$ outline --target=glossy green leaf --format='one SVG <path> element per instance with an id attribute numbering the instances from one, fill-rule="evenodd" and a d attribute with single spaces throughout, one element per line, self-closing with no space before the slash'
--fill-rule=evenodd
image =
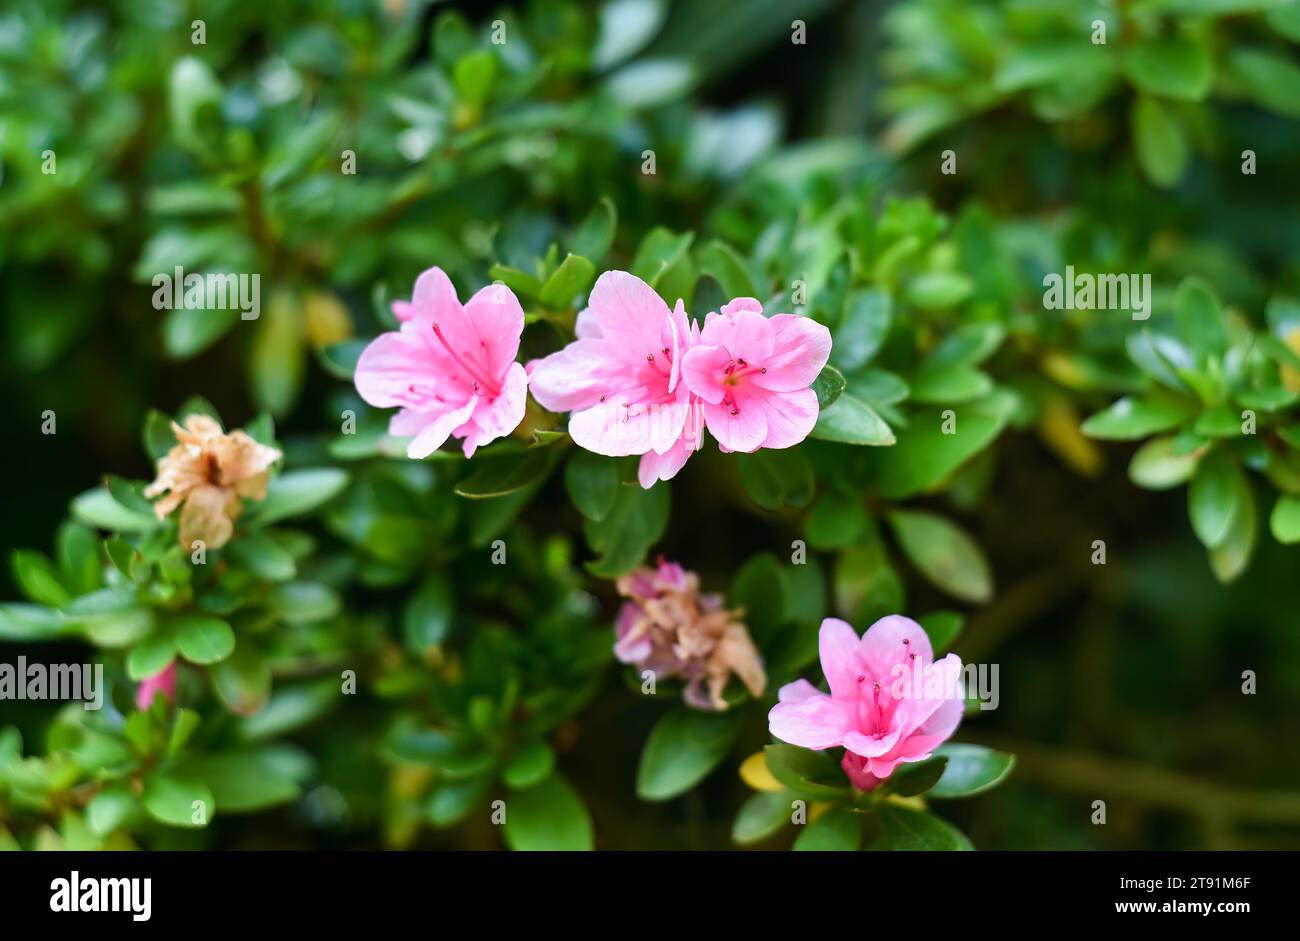
<path id="1" fill-rule="evenodd" d="M 888 517 L 905 555 L 929 581 L 953 596 L 969 602 L 982 603 L 991 599 L 993 588 L 991 570 L 982 550 L 964 531 L 942 516 L 926 511 L 898 511 L 891 512 Z"/>
<path id="2" fill-rule="evenodd" d="M 677 706 L 663 716 L 651 731 L 643 749 L 637 774 L 636 792 L 641 799 L 652 801 L 668 800 L 690 790 L 711 772 L 727 755 L 739 730 L 739 714 L 734 712 L 708 713 Z"/>
<path id="3" fill-rule="evenodd" d="M 594 832 L 589 814 L 579 795 L 561 775 L 553 773 L 543 781 L 527 789 L 511 792 L 506 803 L 505 839 L 510 848 L 517 851 L 573 850 L 591 850 L 594 846 Z"/>
<path id="4" fill-rule="evenodd" d="M 956 798 L 973 796 L 995 787 L 1010 774 L 1015 765 L 1015 756 L 975 744 L 947 742 L 936 749 L 935 754 L 947 758 L 947 763 L 939 780 L 927 793 L 931 798 Z"/>

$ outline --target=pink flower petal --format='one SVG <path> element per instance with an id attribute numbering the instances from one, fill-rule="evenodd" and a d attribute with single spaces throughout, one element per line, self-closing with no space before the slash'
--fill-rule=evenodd
<path id="1" fill-rule="evenodd" d="M 822 621 L 819 632 L 819 650 L 820 662 L 833 696 L 840 698 L 855 698 L 859 692 L 858 676 L 862 673 L 858 655 L 859 637 L 851 625 L 841 619 L 827 618 Z"/>
<path id="2" fill-rule="evenodd" d="M 464 445 L 466 456 L 472 456 L 473 449 L 510 434 L 522 421 L 526 408 L 528 378 L 523 366 L 516 362 L 511 362 L 505 374 L 501 394 L 490 399 L 481 399 L 472 416 L 472 421 L 476 428 L 476 434 L 466 436 Z"/>
<path id="3" fill-rule="evenodd" d="M 479 401 L 478 396 L 472 396 L 463 406 L 443 412 L 429 412 L 430 421 L 416 435 L 408 445 L 407 454 L 411 459 L 423 459 L 439 448 L 456 428 L 466 421 L 473 413 Z"/>
<path id="4" fill-rule="evenodd" d="M 778 702 L 796 702 L 816 696 L 825 696 L 826 694 L 817 689 L 812 683 L 805 679 L 799 679 L 780 688 L 778 695 Z"/>
<path id="5" fill-rule="evenodd" d="M 773 352 L 763 363 L 766 371 L 753 379 L 759 385 L 774 392 L 791 392 L 808 388 L 817 377 L 828 361 L 832 343 L 830 331 L 823 325 L 810 318 L 786 314 L 777 314 L 768 321 L 773 331 Z"/>
<path id="6" fill-rule="evenodd" d="M 726 394 L 726 388 L 723 381 L 725 375 L 724 371 L 731 359 L 731 355 L 721 346 L 700 345 L 691 349 L 683 359 L 682 371 L 688 387 L 692 393 L 706 403 L 715 405 L 721 403 Z"/>
<path id="7" fill-rule="evenodd" d="M 854 718 L 851 705 L 834 700 L 829 696 L 820 694 L 795 701 L 777 703 L 769 712 L 769 731 L 777 739 L 801 747 L 818 750 L 841 745 L 853 728 Z"/>
<path id="8" fill-rule="evenodd" d="M 709 346 L 720 346 L 726 349 L 732 359 L 738 361 L 743 360 L 755 365 L 762 365 L 773 354 L 774 342 L 774 331 L 770 322 L 760 313 L 748 309 L 708 319 L 700 337 L 702 343 Z"/>
<path id="9" fill-rule="evenodd" d="M 759 394 L 749 393 L 744 398 L 747 407 L 752 408 L 756 406 L 763 410 L 768 433 L 761 445 L 766 448 L 781 449 L 791 447 L 804 441 L 814 428 L 819 415 L 819 408 L 816 393 L 807 388 L 791 392 Z"/>
<path id="10" fill-rule="evenodd" d="M 752 402 L 742 399 L 733 405 L 704 403 L 702 407 L 706 424 L 710 433 L 725 447 L 735 451 L 748 453 L 758 449 L 767 436 L 767 423 L 764 409 Z"/>
<path id="11" fill-rule="evenodd" d="M 410 385 L 415 384 L 422 385 L 428 383 L 432 368 L 432 360 L 425 342 L 412 329 L 405 329 L 401 332 L 389 332 L 381 334 L 365 347 L 358 361 L 354 381 L 359 394 L 369 404 L 383 409 L 407 404 Z"/>
<path id="12" fill-rule="evenodd" d="M 891 615 L 878 620 L 863 634 L 859 650 L 864 661 L 876 671 L 878 675 L 888 676 L 894 664 L 908 660 L 908 654 L 916 654 L 924 665 L 933 661 L 933 651 L 927 634 L 917 622 L 899 615 Z"/>

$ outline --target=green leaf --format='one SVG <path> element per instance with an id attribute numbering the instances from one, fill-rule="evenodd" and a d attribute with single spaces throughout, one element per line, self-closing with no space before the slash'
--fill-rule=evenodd
<path id="1" fill-rule="evenodd" d="M 328 586 L 317 582 L 297 581 L 277 585 L 271 592 L 270 601 L 283 619 L 290 624 L 310 623 L 335 617 L 341 609 L 341 601 L 337 593 Z"/>
<path id="2" fill-rule="evenodd" d="M 69 624 L 57 610 L 41 605 L 17 603 L 2 603 L 0 607 L 0 640 L 13 641 L 26 641 L 41 640 L 55 637 L 69 629 Z"/>
<path id="3" fill-rule="evenodd" d="M 891 296 L 879 287 L 854 290 L 847 296 L 841 321 L 834 333 L 834 340 L 830 357 L 832 363 L 844 370 L 852 372 L 867 364 L 875 357 L 888 335 L 893 317 Z"/>
<path id="4" fill-rule="evenodd" d="M 867 530 L 869 523 L 868 516 L 860 498 L 831 491 L 822 494 L 812 506 L 805 519 L 805 531 L 809 544 L 820 550 L 832 550 L 846 547 L 858 541 Z"/>
<path id="5" fill-rule="evenodd" d="M 1226 537 L 1221 544 L 1208 551 L 1211 568 L 1217 578 L 1224 583 L 1232 581 L 1244 571 L 1250 560 L 1258 534 L 1258 522 L 1254 498 L 1248 483 L 1243 480 L 1239 503 Z"/>
<path id="6" fill-rule="evenodd" d="M 1181 180 L 1189 158 L 1187 141 L 1181 126 L 1156 99 L 1139 95 L 1132 109 L 1131 120 L 1136 156 L 1139 164 L 1150 181 L 1161 188 L 1171 188 Z"/>
<path id="7" fill-rule="evenodd" d="M 36 550 L 17 549 L 11 554 L 11 567 L 15 580 L 23 594 L 33 602 L 60 608 L 71 600 L 71 596 L 52 560 Z"/>
<path id="8" fill-rule="evenodd" d="M 167 94 L 167 111 L 172 131 L 178 141 L 190 151 L 203 152 L 214 144 L 221 129 L 221 106 L 223 90 L 213 70 L 199 58 L 185 55 L 173 63 L 168 77 Z"/>
<path id="9" fill-rule="evenodd" d="M 159 822 L 171 826 L 186 828 L 201 828 L 210 824 L 215 814 L 216 804 L 211 790 L 203 783 L 174 776 L 167 772 L 155 771 L 145 781 L 142 796 L 143 805 L 150 816 Z"/>
<path id="10" fill-rule="evenodd" d="M 245 644 L 237 647 L 232 655 L 214 666 L 209 672 L 215 692 L 230 711 L 243 716 L 250 716 L 261 709 L 269 697 L 271 685 L 271 673 L 269 663 L 253 645 Z"/>
<path id="11" fill-rule="evenodd" d="M 303 515 L 326 503 L 339 493 L 347 486 L 349 479 L 347 472 L 336 468 L 313 468 L 286 472 L 270 480 L 266 497 L 260 504 L 256 504 L 256 522 L 260 525 L 266 525 L 286 518 Z"/>
<path id="12" fill-rule="evenodd" d="M 961 851 L 974 849 L 968 838 L 949 823 L 926 812 L 890 805 L 879 808 L 879 817 L 883 832 L 870 846 L 870 850 L 915 851 Z"/>
<path id="13" fill-rule="evenodd" d="M 589 571 L 601 577 L 614 578 L 641 564 L 649 548 L 661 538 L 667 526 L 670 502 L 670 489 L 666 486 L 655 486 L 648 490 L 633 485 L 621 485 L 613 507 L 605 517 L 599 521 L 586 519 L 583 526 L 588 546 L 601 557 L 587 564 Z"/>
<path id="14" fill-rule="evenodd" d="M 844 392 L 832 405 L 821 411 L 810 437 L 823 440 L 855 445 L 878 446 L 894 445 L 896 439 L 892 430 L 870 405 L 850 393 Z"/>
<path id="15" fill-rule="evenodd" d="M 545 306 L 552 308 L 569 308 L 578 295 L 585 295 L 595 278 L 595 267 L 587 258 L 570 253 L 542 287 L 539 299 Z"/>
<path id="16" fill-rule="evenodd" d="M 452 72 L 453 84 L 460 102 L 476 110 L 481 108 L 489 98 L 497 71 L 497 56 L 488 50 L 474 50 L 463 55 L 456 61 Z"/>
<path id="17" fill-rule="evenodd" d="M 1154 438 L 1141 446 L 1134 454 L 1128 469 L 1130 479 L 1136 484 L 1147 489 L 1157 490 L 1170 489 L 1187 481 L 1195 471 L 1200 458 L 1199 453 L 1179 454 L 1174 451 L 1175 438 L 1170 437 Z"/>
<path id="18" fill-rule="evenodd" d="M 117 829 L 132 816 L 139 804 L 139 800 L 126 783 L 111 783 L 92 798 L 86 809 L 87 820 L 93 832 L 101 836 L 105 836 Z"/>
<path id="19" fill-rule="evenodd" d="M 586 518 L 598 522 L 606 517 L 613 508 L 618 496 L 621 485 L 619 467 L 615 459 L 584 450 L 576 450 L 565 465 L 564 480 L 566 489 L 576 509 Z"/>
<path id="20" fill-rule="evenodd" d="M 910 762 L 900 765 L 889 778 L 885 786 L 890 793 L 906 797 L 919 795 L 927 792 L 941 779 L 947 764 L 947 758 L 937 755 L 919 762 Z"/>
<path id="21" fill-rule="evenodd" d="M 923 404 L 946 404 L 966 402 L 988 395 L 994 388 L 993 380 L 984 372 L 959 366 L 921 369 L 913 379 L 911 385 L 911 396 L 914 401 Z"/>
<path id="22" fill-rule="evenodd" d="M 1212 77 L 1212 61 L 1207 44 L 1180 36 L 1145 39 L 1126 49 L 1123 65 L 1125 75 L 1136 88 L 1147 94 L 1187 101 L 1201 101 L 1209 94 Z"/>
<path id="23" fill-rule="evenodd" d="M 1233 46 L 1228 55 L 1229 68 L 1251 99 L 1266 108 L 1290 118 L 1300 118 L 1300 68 L 1289 57 L 1269 51 L 1239 46 Z"/>
<path id="24" fill-rule="evenodd" d="M 667 6 L 664 0 L 614 0 L 601 6 L 599 35 L 591 54 L 593 63 L 597 69 L 602 71 L 627 59 L 649 44 L 660 30 L 667 12 Z"/>
<path id="25" fill-rule="evenodd" d="M 811 388 L 817 395 L 819 409 L 824 410 L 834 403 L 845 390 L 847 383 L 843 374 L 833 366 L 824 367 L 812 384 Z"/>
<path id="26" fill-rule="evenodd" d="M 1192 277 L 1181 281 L 1175 296 L 1174 306 L 1180 337 L 1196 352 L 1204 356 L 1220 356 L 1226 348 L 1228 342 L 1222 309 L 1218 299 L 1208 285 L 1200 278 Z"/>
<path id="27" fill-rule="evenodd" d="M 905 293 L 906 300 L 911 304 L 927 310 L 936 310 L 954 307 L 969 298 L 974 289 L 973 282 L 963 274 L 952 272 L 931 272 L 915 276 L 908 282 Z"/>
<path id="28" fill-rule="evenodd" d="M 1209 548 L 1214 548 L 1226 541 L 1235 516 L 1244 500 L 1250 497 L 1245 493 L 1247 485 L 1235 459 L 1226 451 L 1220 449 L 1212 452 L 1201 461 L 1188 490 L 1189 514 L 1193 528 L 1201 542 Z"/>
<path id="29" fill-rule="evenodd" d="M 749 497 L 762 508 L 775 511 L 787 507 L 804 507 L 812 499 L 815 485 L 813 469 L 807 458 L 797 448 L 763 449 L 753 453 L 737 455 L 738 474 L 743 488 Z"/>
<path id="30" fill-rule="evenodd" d="M 63 582 L 73 595 L 80 595 L 96 590 L 102 583 L 102 565 L 99 548 L 100 541 L 96 533 L 89 528 L 69 520 L 61 524 L 56 536 L 56 556 Z"/>
<path id="31" fill-rule="evenodd" d="M 760 792 L 751 796 L 741 805 L 731 831 L 731 838 L 736 844 L 745 845 L 758 842 L 774 834 L 791 821 L 792 799 L 789 793 L 783 790 L 774 792 Z"/>
<path id="32" fill-rule="evenodd" d="M 1188 408 L 1181 403 L 1165 399 L 1138 399 L 1126 396 L 1085 420 L 1080 427 L 1081 432 L 1089 437 L 1106 440 L 1135 440 L 1173 428 L 1189 417 Z"/>
<path id="33" fill-rule="evenodd" d="M 933 651 L 936 657 L 944 653 L 960 633 L 964 624 L 964 618 L 960 613 L 951 611 L 938 611 L 919 617 L 918 621 L 925 631 L 931 643 Z"/>
<path id="34" fill-rule="evenodd" d="M 888 515 L 904 554 L 930 582 L 955 597 L 971 602 L 982 603 L 991 599 L 993 588 L 991 572 L 982 550 L 964 531 L 942 516 L 925 511 L 909 511 L 897 510 Z"/>
<path id="35" fill-rule="evenodd" d="M 1270 528 L 1275 538 L 1281 543 L 1290 545 L 1300 542 L 1300 497 L 1283 494 L 1278 498 L 1270 517 Z"/>
<path id="36" fill-rule="evenodd" d="M 1005 339 L 1006 331 L 1001 324 L 993 322 L 964 324 L 952 331 L 939 342 L 922 361 L 920 372 L 932 372 L 945 369 L 972 369 L 981 364 L 994 354 Z"/>
<path id="37" fill-rule="evenodd" d="M 195 757 L 185 762 L 177 771 L 194 781 L 202 781 L 210 788 L 216 804 L 223 812 L 244 813 L 260 811 L 297 800 L 302 791 L 301 784 L 311 775 L 312 761 L 296 748 L 280 745 L 269 745 Z"/>
<path id="38" fill-rule="evenodd" d="M 302 331 L 304 317 L 299 297 L 285 290 L 277 290 L 272 295 L 254 330 L 249 362 L 250 380 L 255 402 L 276 416 L 285 416 L 297 402 L 305 374 L 306 356 Z"/>
<path id="39" fill-rule="evenodd" d="M 241 535 L 229 544 L 225 552 L 227 558 L 237 567 L 269 581 L 286 581 L 296 576 L 297 568 L 293 556 L 273 538 L 264 531 L 255 531 Z"/>
<path id="40" fill-rule="evenodd" d="M 746 622 L 753 637 L 761 646 L 787 619 L 785 599 L 786 582 L 780 561 L 770 551 L 752 555 L 733 576 L 729 597 L 731 607 L 743 609 Z"/>
<path id="41" fill-rule="evenodd" d="M 642 752 L 637 776 L 636 791 L 641 800 L 664 801 L 688 791 L 709 774 L 726 757 L 740 729 L 739 714 L 732 712 L 712 713 L 693 710 L 680 706 L 674 708 L 662 717 L 652 730 Z"/>
<path id="42" fill-rule="evenodd" d="M 729 244 L 715 239 L 701 248 L 698 253 L 700 270 L 716 279 L 729 298 L 748 297 L 757 297 L 759 291 L 747 268 L 747 264 Z"/>
<path id="43" fill-rule="evenodd" d="M 660 282 L 671 270 L 682 262 L 694 238 L 694 234 L 689 232 L 678 234 L 662 227 L 654 227 L 642 241 L 629 271 L 654 287 L 658 287 Z"/>
<path id="44" fill-rule="evenodd" d="M 531 787 L 543 781 L 551 774 L 555 764 L 555 753 L 545 742 L 534 742 L 517 752 L 505 766 L 502 779 L 507 786 L 513 789 L 521 789 Z"/>
<path id="45" fill-rule="evenodd" d="M 805 825 L 793 845 L 795 851 L 843 851 L 850 852 L 858 850 L 862 841 L 862 820 L 860 814 L 845 808 L 835 808 L 825 812 Z"/>
<path id="46" fill-rule="evenodd" d="M 549 476 L 558 458 L 556 448 L 539 447 L 485 457 L 475 462 L 476 466 L 470 475 L 457 484 L 454 492 L 460 496 L 472 499 L 483 499 L 504 496 L 538 484 Z"/>
<path id="47" fill-rule="evenodd" d="M 764 752 L 768 768 L 774 776 L 795 795 L 813 800 L 833 800 L 846 796 L 850 789 L 840 765 L 824 751 L 814 751 L 784 744 L 773 744 L 765 747 Z"/>
<path id="48" fill-rule="evenodd" d="M 517 294 L 526 297 L 536 297 L 541 293 L 542 284 L 536 277 L 520 270 L 497 263 L 492 265 L 489 271 L 489 277 L 504 284 Z"/>
<path id="49" fill-rule="evenodd" d="M 183 657 L 189 662 L 202 665 L 214 664 L 228 658 L 235 648 L 235 635 L 229 624 L 219 618 L 200 615 L 188 615 L 176 622 L 175 627 L 177 644 Z"/>
<path id="50" fill-rule="evenodd" d="M 178 443 L 169 416 L 155 409 L 151 409 L 147 412 L 143 434 L 145 449 L 150 458 L 155 462 L 165 456 Z"/>
<path id="51" fill-rule="evenodd" d="M 237 721 L 237 739 L 247 742 L 256 742 L 290 733 L 308 725 L 326 713 L 342 696 L 338 679 L 327 676 L 319 680 L 276 688 L 266 705 L 254 715 Z"/>
<path id="52" fill-rule="evenodd" d="M 327 373 L 336 378 L 348 381 L 353 380 L 360 356 L 371 341 L 366 338 L 356 338 L 328 344 L 319 350 L 318 357 L 320 363 Z"/>
<path id="53" fill-rule="evenodd" d="M 89 526 L 118 533 L 141 533 L 151 531 L 159 525 L 159 521 L 151 514 L 140 513 L 124 507 L 114 499 L 107 489 L 101 487 L 87 491 L 72 501 L 71 512 L 76 519 Z"/>
<path id="54" fill-rule="evenodd" d="M 453 826 L 468 817 L 476 806 L 483 807 L 488 805 L 486 799 L 491 783 L 491 778 L 487 776 L 477 776 L 459 780 L 446 780 L 437 784 L 429 797 L 426 807 L 426 816 L 434 827 L 443 828 Z"/>
<path id="55" fill-rule="evenodd" d="M 591 850 L 594 845 L 594 835 L 590 816 L 579 795 L 561 775 L 553 773 L 543 781 L 527 789 L 511 792 L 507 800 L 507 815 L 504 827 L 505 840 L 510 848 L 517 851 L 564 851 Z"/>
<path id="56" fill-rule="evenodd" d="M 982 406 L 968 405 L 953 411 L 953 422 L 949 426 L 941 411 L 923 410 L 911 415 L 908 427 L 900 432 L 897 443 L 893 447 L 880 451 L 876 463 L 876 490 L 883 499 L 902 499 L 932 488 L 942 483 L 968 460 L 988 446 L 1002 430 L 1007 419 L 1004 413 L 985 411 Z M 945 434 L 944 427 L 953 427 L 953 434 Z"/>
<path id="57" fill-rule="evenodd" d="M 402 635 L 407 648 L 418 655 L 424 656 L 433 648 L 442 644 L 451 626 L 454 609 L 454 597 L 450 581 L 444 573 L 434 572 L 427 576 L 407 601 L 402 613 Z"/>
<path id="58" fill-rule="evenodd" d="M 1009 775 L 1015 764 L 1015 756 L 978 745 L 948 742 L 936 749 L 935 754 L 949 759 L 937 784 L 926 793 L 934 798 L 958 798 L 976 795 L 994 787 Z"/>
<path id="59" fill-rule="evenodd" d="M 127 672 L 130 679 L 138 682 L 157 674 L 167 667 L 175 657 L 177 649 L 176 637 L 170 631 L 160 631 L 147 638 L 132 649 L 127 658 Z"/>
<path id="60" fill-rule="evenodd" d="M 575 255 L 598 262 L 605 256 L 612 244 L 617 225 L 617 208 L 609 196 L 602 196 L 573 234 L 570 243 L 570 251 Z"/>

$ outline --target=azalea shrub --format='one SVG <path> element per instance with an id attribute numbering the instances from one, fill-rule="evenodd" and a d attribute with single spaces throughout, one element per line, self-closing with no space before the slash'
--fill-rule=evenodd
<path id="1" fill-rule="evenodd" d="M 30 849 L 357 847 L 843 850 L 1294 846 L 1300 811 L 1294 754 L 1272 740 L 1293 733 L 1300 647 L 1285 615 L 1300 528 L 1300 327 L 1294 226 L 1296 2 L 1044 4 L 929 0 L 892 4 L 536 0 L 488 12 L 420 3 L 306 4 L 297 14 L 240 5 L 20 3 L 0 17 L 0 87 L 9 132 L 0 137 L 0 271 L 14 399 L 10 600 L 0 607 L 0 847 Z"/>

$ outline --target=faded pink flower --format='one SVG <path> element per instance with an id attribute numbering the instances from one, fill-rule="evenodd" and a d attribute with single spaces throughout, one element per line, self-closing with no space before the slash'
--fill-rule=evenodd
<path id="1" fill-rule="evenodd" d="M 259 443 L 241 430 L 225 434 L 218 422 L 206 415 L 192 414 L 186 417 L 184 426 L 171 423 L 178 442 L 158 463 L 156 479 L 143 490 L 146 498 L 163 497 L 154 503 L 155 515 L 162 520 L 180 506 L 179 542 L 188 549 L 196 539 L 215 549 L 223 547 L 233 535 L 235 523 L 242 513 L 244 497 L 262 501 L 266 496 L 271 466 L 283 456 L 279 450 Z"/>
<path id="2" fill-rule="evenodd" d="M 738 298 L 725 305 L 719 314 L 709 313 L 697 343 L 688 352 L 681 367 L 690 391 L 702 401 L 703 420 L 724 451 L 752 452 L 761 447 L 785 449 L 804 440 L 816 424 L 819 410 L 816 394 L 809 388 L 827 362 L 832 344 L 829 329 L 809 318 L 787 314 L 764 317 L 760 303 L 752 298 Z"/>
<path id="3" fill-rule="evenodd" d="M 138 709 L 145 710 L 151 706 L 157 693 L 161 692 L 169 703 L 174 703 L 177 677 L 177 670 L 176 663 L 173 659 L 164 669 L 142 681 L 137 689 L 135 702 Z"/>
<path id="4" fill-rule="evenodd" d="M 721 596 L 699 592 L 698 577 L 677 564 L 661 560 L 656 568 L 641 567 L 617 579 L 619 593 L 630 600 L 621 607 L 615 625 L 616 634 L 615 653 L 619 660 L 653 671 L 659 679 L 680 676 L 687 682 L 682 695 L 688 705 L 698 709 L 721 710 L 728 708 L 722 695 L 731 676 L 736 674 L 754 696 L 761 695 L 767 683 L 761 659 L 744 624 L 738 619 L 742 612 L 724 609 Z"/>
<path id="5" fill-rule="evenodd" d="M 672 311 L 648 284 L 628 272 L 612 271 L 602 274 L 592 289 L 588 307 L 579 314 L 576 324 L 577 339 L 563 349 L 528 365 L 529 380 L 534 399 L 551 412 L 571 412 L 569 432 L 576 443 L 587 450 L 610 456 L 643 455 L 638 473 L 641 485 L 648 489 L 657 479 L 671 479 L 702 442 L 703 420 L 697 403 L 682 380 L 681 365 L 684 356 L 698 338 L 698 328 L 689 323 L 681 300 Z"/>
<path id="6" fill-rule="evenodd" d="M 441 269 L 433 266 L 418 277 L 411 302 L 394 301 L 393 311 L 401 323 L 400 332 L 384 332 L 368 345 L 360 357 L 355 376 L 356 389 L 366 402 L 380 408 L 401 407 L 390 421 L 390 434 L 413 437 L 407 452 L 410 458 L 425 458 L 452 436 L 463 439 L 463 451 L 468 458 L 477 448 L 513 431 L 524 417 L 528 379 L 523 366 L 515 362 L 525 318 L 516 296 L 504 285 L 490 285 L 480 290 L 462 307 L 452 283 Z"/>
<path id="7" fill-rule="evenodd" d="M 820 628 L 820 661 L 831 691 L 827 695 L 802 678 L 782 688 L 768 718 L 771 735 L 796 746 L 817 750 L 840 746 L 846 748 L 842 766 L 856 788 L 869 791 L 891 775 L 899 763 L 922 761 L 953 734 L 962 716 L 961 661 L 954 653 L 935 663 L 929 638 L 917 622 L 895 614 L 876 621 L 860 639 L 852 627 L 842 620 L 826 618 Z"/>

